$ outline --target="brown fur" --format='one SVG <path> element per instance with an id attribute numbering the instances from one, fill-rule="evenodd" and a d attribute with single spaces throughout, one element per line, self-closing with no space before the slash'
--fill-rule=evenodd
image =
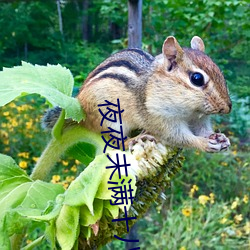
<path id="1" fill-rule="evenodd" d="M 87 78 L 78 96 L 78 98 L 87 115 L 84 125 L 90 129 L 96 131 L 107 130 L 108 126 L 116 126 L 106 122 L 100 127 L 101 116 L 98 110 L 98 104 L 103 104 L 106 100 L 115 103 L 119 97 L 121 108 L 125 110 L 122 115 L 123 125 L 126 136 L 132 129 L 142 129 L 147 131 L 163 143 L 183 147 L 195 147 L 209 152 L 218 151 L 222 143 L 217 143 L 215 148 L 208 138 L 213 132 L 208 118 L 208 114 L 215 113 L 226 113 L 230 112 L 231 104 L 224 77 L 218 67 L 208 56 L 203 53 L 204 47 L 203 41 L 198 37 L 192 38 L 191 46 L 196 49 L 182 49 L 174 37 L 168 37 L 163 45 L 163 53 L 155 58 L 145 52 L 136 49 L 132 50 L 125 50 L 113 55 L 98 66 Z M 190 81 L 189 76 L 190 72 L 196 71 L 201 70 L 206 76 L 207 82 L 201 87 L 194 86 Z"/>

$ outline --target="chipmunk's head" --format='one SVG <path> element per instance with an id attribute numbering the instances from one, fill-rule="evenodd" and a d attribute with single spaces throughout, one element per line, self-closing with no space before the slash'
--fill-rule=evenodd
<path id="1" fill-rule="evenodd" d="M 191 103 L 186 100 L 182 103 L 188 103 L 192 106 L 193 105 L 197 111 L 205 114 L 222 113 L 226 114 L 230 112 L 232 106 L 227 87 L 224 77 L 217 65 L 204 53 L 205 47 L 201 38 L 197 36 L 194 36 L 191 41 L 191 48 L 181 48 L 175 37 L 171 36 L 165 40 L 162 48 L 161 63 L 162 66 L 161 71 L 167 78 L 173 79 L 171 88 L 175 88 L 173 84 L 177 84 L 180 91 L 183 95 L 183 98 L 190 99 Z"/>

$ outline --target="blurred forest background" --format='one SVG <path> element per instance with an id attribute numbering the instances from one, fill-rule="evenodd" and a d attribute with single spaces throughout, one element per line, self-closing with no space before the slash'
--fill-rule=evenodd
<path id="1" fill-rule="evenodd" d="M 213 0 L 190 1 L 184 0 L 143 0 L 143 32 L 142 37 L 143 49 L 154 55 L 161 53 L 161 46 L 167 36 L 174 35 L 182 46 L 188 47 L 192 37 L 197 34 L 204 40 L 207 54 L 219 65 L 225 75 L 233 102 L 233 110 L 231 114 L 223 117 L 215 117 L 215 127 L 230 137 L 232 146 L 230 151 L 219 154 L 207 154 L 196 151 L 184 151 L 186 158 L 183 169 L 173 182 L 171 189 L 166 191 L 166 200 L 153 206 L 144 218 L 138 222 L 137 229 L 141 249 L 250 249 L 249 197 L 250 185 L 250 163 L 249 145 L 250 115 L 249 111 L 250 101 L 250 21 L 250 1 L 225 0 L 221 1 Z M 76 86 L 80 86 L 90 71 L 112 53 L 127 47 L 128 5 L 126 0 L 65 0 L 23 1 L 19 0 L 7 1 L 0 0 L 0 68 L 20 65 L 21 60 L 36 64 L 61 64 L 69 68 L 74 75 Z M 29 103 L 25 104 L 28 98 L 22 99 L 5 107 L 0 109 L 0 152 L 12 155 L 23 169 L 30 170 L 46 143 L 47 137 L 40 127 L 40 118 L 47 105 L 36 97 L 28 97 Z M 65 158 L 58 165 L 57 171 L 52 177 L 52 182 L 62 183 L 66 187 L 81 170 L 81 164 Z M 113 242 L 104 249 L 123 249 L 122 242 Z M 35 229 L 32 234 L 40 234 Z M 27 241 L 33 241 L 31 236 Z"/>

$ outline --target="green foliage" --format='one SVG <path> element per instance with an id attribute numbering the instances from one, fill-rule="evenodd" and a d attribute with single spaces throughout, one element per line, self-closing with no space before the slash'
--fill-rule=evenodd
<path id="1" fill-rule="evenodd" d="M 177 209 L 165 211 L 165 214 L 161 213 L 154 213 L 152 217 L 147 217 L 139 229 L 142 249 L 148 249 L 152 250 L 157 249 L 164 249 L 168 250 L 175 249 L 231 249 L 248 249 L 249 245 L 248 238 L 250 226 L 248 219 L 245 217 L 246 215 L 247 204 L 240 200 L 236 200 L 237 204 L 236 209 L 234 203 L 230 204 L 216 201 L 205 195 L 200 195 L 197 199 L 186 198 L 182 205 L 180 205 Z"/>
<path id="2" fill-rule="evenodd" d="M 21 233 L 24 227 L 28 225 L 30 221 L 25 217 L 31 214 L 36 215 L 42 213 L 47 206 L 49 202 L 54 200 L 56 196 L 64 191 L 61 185 L 46 183 L 39 181 L 32 182 L 32 181 L 23 170 L 21 170 L 13 160 L 13 159 L 5 155 L 0 154 L 1 162 L 0 168 L 1 178 L 0 184 L 1 188 L 1 202 L 0 223 L 1 237 L 0 241 L 1 245 L 1 249 L 9 249 L 10 247 L 9 237 L 15 233 Z"/>
<path id="3" fill-rule="evenodd" d="M 216 123 L 219 124 L 220 128 L 224 131 L 230 130 L 230 131 L 234 133 L 234 135 L 239 137 L 241 143 L 249 143 L 249 139 L 250 117 L 250 110 L 249 108 L 250 104 L 250 100 L 249 96 L 247 97 L 243 98 L 237 98 L 233 97 L 232 99 L 233 103 L 233 108 L 230 114 L 231 115 L 223 116 L 216 116 L 215 119 Z"/>
<path id="4" fill-rule="evenodd" d="M 243 197 L 243 195 L 247 193 L 250 186 L 249 176 L 250 158 L 247 153 L 248 147 L 243 151 L 238 148 L 234 142 L 234 138 L 231 137 L 232 146 L 230 151 L 220 154 L 215 154 L 209 155 L 204 153 L 196 152 L 192 154 L 188 153 L 183 167 L 185 170 L 185 175 L 181 175 L 175 179 L 174 185 L 180 186 L 180 183 L 185 183 L 182 190 L 176 190 L 176 200 L 181 198 L 192 186 L 194 184 L 200 187 L 200 191 L 204 193 L 212 192 L 216 194 L 218 200 L 223 201 L 229 201 L 237 197 Z"/>
<path id="5" fill-rule="evenodd" d="M 0 105 L 2 106 L 8 103 L 13 100 L 20 95 L 31 94 L 35 93 L 47 98 L 48 102 L 55 106 L 59 106 L 64 109 L 65 109 L 66 113 L 65 118 L 71 118 L 79 122 L 79 121 L 83 119 L 83 112 L 81 107 L 77 99 L 71 97 L 73 89 L 74 81 L 70 71 L 63 67 L 59 65 L 55 66 L 49 65 L 47 67 L 38 65 L 34 66 L 30 64 L 23 62 L 22 66 L 18 66 L 11 69 L 4 68 L 0 75 L 1 80 L 0 87 Z M 7 90 L 6 88 L 7 84 L 8 86 Z"/>
<path id="6" fill-rule="evenodd" d="M 90 144 L 82 142 L 78 142 L 80 143 L 75 144 L 71 147 L 69 147 L 66 153 L 68 155 L 75 159 L 76 159 L 86 165 L 87 165 L 93 160 L 95 156 L 96 152 L 95 146 L 94 148 L 92 144 Z"/>
<path id="7" fill-rule="evenodd" d="M 71 43 L 73 42 L 64 42 L 64 48 L 61 55 L 61 59 L 58 60 L 60 63 L 70 69 L 73 74 L 76 85 L 80 87 L 87 76 L 91 71 L 107 57 L 108 57 L 111 52 L 111 48 L 104 44 L 100 43 L 99 45 L 95 44 L 89 44 L 85 42 Z"/>

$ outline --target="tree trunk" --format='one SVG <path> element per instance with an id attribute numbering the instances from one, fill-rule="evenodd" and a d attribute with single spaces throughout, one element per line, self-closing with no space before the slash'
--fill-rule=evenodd
<path id="1" fill-rule="evenodd" d="M 130 230 L 129 234 L 127 235 L 126 239 L 131 240 L 139 240 L 137 230 L 137 224 L 134 224 Z M 137 242 L 126 242 L 125 247 L 126 250 L 128 250 L 134 248 L 139 247 L 139 243 Z"/>
<path id="2" fill-rule="evenodd" d="M 62 17 L 60 4 L 60 0 L 57 0 L 57 9 L 58 13 L 59 25 L 59 29 L 62 36 L 63 36 L 63 26 Z"/>
<path id="3" fill-rule="evenodd" d="M 128 23 L 128 47 L 131 48 L 141 48 L 142 46 L 142 0 L 128 0 L 128 16 L 129 14 Z"/>
<path id="4" fill-rule="evenodd" d="M 89 4 L 89 0 L 83 0 L 82 3 L 82 12 L 83 10 L 82 19 L 82 38 L 84 41 L 88 41 L 89 39 L 89 21 L 88 12 Z"/>

